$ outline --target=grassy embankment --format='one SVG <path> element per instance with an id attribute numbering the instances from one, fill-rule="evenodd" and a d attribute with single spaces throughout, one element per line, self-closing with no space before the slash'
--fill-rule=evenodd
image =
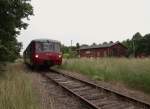
<path id="1" fill-rule="evenodd" d="M 1 70 L 0 75 L 0 109 L 39 109 L 39 106 L 36 94 L 35 94 L 30 81 L 27 75 L 28 74 L 23 73 L 22 68 L 19 64 L 15 63 L 17 64 L 10 64 L 7 66 L 7 70 L 2 72 Z"/>
<path id="2" fill-rule="evenodd" d="M 150 59 L 136 59 L 114 58 L 102 58 L 100 59 L 70 59 L 65 61 L 61 68 L 68 70 L 79 72 L 87 75 L 95 79 L 108 82 L 120 83 L 125 85 L 131 88 L 136 89 L 142 90 L 143 92 L 150 93 Z"/>

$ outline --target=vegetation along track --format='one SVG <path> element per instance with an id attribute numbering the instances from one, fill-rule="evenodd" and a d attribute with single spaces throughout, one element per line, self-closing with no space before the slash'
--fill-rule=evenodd
<path id="1" fill-rule="evenodd" d="M 50 73 L 43 73 L 42 75 L 48 79 L 52 80 L 53 81 L 63 88 L 67 91 L 76 96 L 85 103 L 93 109 L 150 109 L 150 104 L 143 101 L 137 100 L 133 98 L 123 95 L 113 91 L 107 89 L 102 87 L 98 86 L 97 85 L 84 80 L 82 80 L 78 78 L 73 77 L 63 73 L 53 70 L 51 70 Z"/>

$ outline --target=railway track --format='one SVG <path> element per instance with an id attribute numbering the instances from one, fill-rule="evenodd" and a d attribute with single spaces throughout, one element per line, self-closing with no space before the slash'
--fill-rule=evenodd
<path id="1" fill-rule="evenodd" d="M 51 80 L 63 88 L 70 93 L 74 95 L 84 102 L 85 103 L 90 107 L 93 109 L 150 109 L 150 104 L 143 101 L 138 100 L 115 92 L 104 88 L 96 85 L 97 84 L 89 83 L 88 81 L 82 80 L 78 78 L 73 77 L 63 73 L 53 70 L 51 70 L 50 73 L 43 73 L 42 76 L 44 76 L 46 78 Z"/>

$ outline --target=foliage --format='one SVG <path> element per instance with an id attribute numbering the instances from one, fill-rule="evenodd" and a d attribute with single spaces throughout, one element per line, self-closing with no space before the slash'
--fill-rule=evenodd
<path id="1" fill-rule="evenodd" d="M 76 43 L 76 48 L 79 49 L 80 48 L 80 44 L 78 43 Z"/>
<path id="2" fill-rule="evenodd" d="M 69 58 L 73 58 L 77 57 L 78 53 L 77 52 L 77 48 L 78 50 L 80 46 L 78 42 L 76 45 L 77 46 L 68 46 L 62 45 L 62 47 L 63 57 L 68 59 Z"/>
<path id="3" fill-rule="evenodd" d="M 63 56 L 63 58 L 68 59 L 70 58 L 70 54 L 68 53 L 64 53 Z"/>
<path id="4" fill-rule="evenodd" d="M 128 55 L 133 55 L 138 56 L 142 55 L 143 56 L 149 56 L 150 54 L 150 42 L 149 44 L 150 40 L 150 34 L 146 34 L 145 36 L 142 36 L 139 32 L 135 34 L 131 40 L 129 39 L 125 41 L 122 42 L 124 45 L 128 47 Z"/>
<path id="5" fill-rule="evenodd" d="M 20 42 L 19 44 L 16 38 L 22 28 L 25 29 L 27 28 L 28 24 L 23 21 L 24 17 L 25 18 L 29 19 L 29 16 L 32 15 L 33 15 L 33 9 L 29 2 L 31 1 L 29 0 L 0 0 L 0 61 L 12 61 L 16 59 L 18 57 L 21 46 Z"/>
<path id="6" fill-rule="evenodd" d="M 64 69 L 81 73 L 87 75 L 92 78 L 98 80 L 104 81 L 112 83 L 118 83 L 123 84 L 128 87 L 141 90 L 145 92 L 150 93 L 150 86 L 149 88 L 150 80 L 150 59 L 138 59 L 134 58 L 130 59 L 124 58 L 109 58 L 91 59 L 86 59 L 82 58 L 84 59 L 71 59 L 65 60 L 65 61 L 62 66 L 59 66 L 63 69 Z"/>
<path id="7" fill-rule="evenodd" d="M 128 56 L 133 56 L 137 57 L 140 56 L 138 57 L 146 56 L 150 56 L 150 34 L 145 34 L 147 35 L 143 36 L 138 32 L 134 35 L 133 35 L 132 39 L 128 39 L 122 42 L 122 44 L 126 46 L 128 49 Z M 78 49 L 80 48 L 80 44 L 78 43 L 77 42 L 76 46 L 69 47 L 65 46 L 62 47 L 62 49 L 65 59 L 66 57 L 69 58 L 73 58 L 78 56 L 79 54 L 79 53 Z M 82 44 L 81 46 L 90 46 L 88 45 Z M 103 44 L 108 44 L 108 42 L 104 42 Z M 97 44 L 95 43 L 92 44 L 93 46 Z M 113 43 L 111 40 L 109 43 Z"/>

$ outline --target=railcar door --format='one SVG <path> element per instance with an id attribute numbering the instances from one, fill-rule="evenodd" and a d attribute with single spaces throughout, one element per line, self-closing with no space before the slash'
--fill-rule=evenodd
<path id="1" fill-rule="evenodd" d="M 29 52 L 29 60 L 31 65 L 33 65 L 33 60 L 35 53 L 35 49 L 34 51 L 35 46 L 34 42 L 31 42 Z"/>

